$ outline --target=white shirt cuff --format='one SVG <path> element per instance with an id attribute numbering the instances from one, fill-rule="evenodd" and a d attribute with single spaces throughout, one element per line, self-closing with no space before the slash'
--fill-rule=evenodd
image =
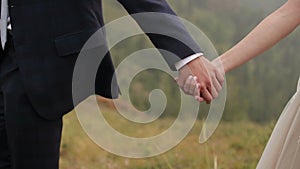
<path id="1" fill-rule="evenodd" d="M 190 62 L 199 57 L 203 56 L 203 53 L 197 53 L 195 54 L 194 54 L 185 58 L 185 59 L 178 61 L 180 62 L 175 63 L 175 66 L 177 70 L 181 69 L 181 68 Z"/>

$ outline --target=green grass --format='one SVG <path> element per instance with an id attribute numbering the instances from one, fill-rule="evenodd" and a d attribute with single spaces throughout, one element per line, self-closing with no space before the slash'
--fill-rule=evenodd
<path id="1" fill-rule="evenodd" d="M 61 169 L 254 169 L 262 152 L 275 123 L 260 125 L 250 122 L 222 122 L 213 136 L 206 144 L 199 144 L 198 139 L 202 126 L 202 121 L 197 121 L 194 127 L 187 137 L 177 146 L 168 152 L 156 157 L 141 159 L 129 159 L 113 155 L 105 151 L 91 141 L 83 131 L 78 121 L 75 113 L 71 111 L 64 119 L 64 126 L 62 143 L 61 148 L 61 156 L 60 165 Z M 152 123 L 146 125 L 134 124 L 127 121 L 122 118 L 112 109 L 106 109 L 105 114 L 106 119 L 114 128 L 127 135 L 141 137 L 156 135 L 170 126 L 175 119 L 160 119 Z"/>

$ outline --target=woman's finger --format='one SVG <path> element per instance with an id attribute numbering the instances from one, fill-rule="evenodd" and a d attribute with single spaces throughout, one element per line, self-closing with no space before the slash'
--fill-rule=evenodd
<path id="1" fill-rule="evenodd" d="M 211 94 L 213 98 L 214 99 L 218 97 L 218 93 L 216 88 L 213 86 L 212 86 L 211 90 Z"/>
<path id="2" fill-rule="evenodd" d="M 193 76 L 188 76 L 188 77 L 185 82 L 183 87 L 183 91 L 188 94 L 189 94 L 189 89 L 193 79 Z"/>
<path id="3" fill-rule="evenodd" d="M 193 76 L 191 83 L 189 87 L 189 92 L 190 94 L 195 96 L 195 90 L 197 87 L 197 77 L 195 76 Z"/>
<path id="4" fill-rule="evenodd" d="M 195 99 L 199 102 L 203 102 L 205 100 L 200 96 L 195 96 Z"/>
<path id="5" fill-rule="evenodd" d="M 213 84 L 218 94 L 222 89 L 222 84 L 220 84 L 220 83 L 215 77 L 213 80 Z"/>
<path id="6" fill-rule="evenodd" d="M 196 83 L 196 87 L 194 88 L 193 95 L 196 96 L 200 96 L 200 84 L 198 83 Z"/>

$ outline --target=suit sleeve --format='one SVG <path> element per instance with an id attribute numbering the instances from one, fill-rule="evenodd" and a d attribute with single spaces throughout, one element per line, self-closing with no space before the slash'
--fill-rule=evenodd
<path id="1" fill-rule="evenodd" d="M 160 52 L 172 70 L 176 70 L 175 65 L 180 60 L 192 55 L 196 53 L 202 53 L 202 51 L 195 41 L 191 37 L 183 24 L 165 0 L 118 0 L 132 17 L 134 18 L 141 28 L 147 35 L 150 39 L 156 48 L 161 49 Z M 171 57 L 170 53 L 175 54 L 176 58 L 175 57 Z"/>

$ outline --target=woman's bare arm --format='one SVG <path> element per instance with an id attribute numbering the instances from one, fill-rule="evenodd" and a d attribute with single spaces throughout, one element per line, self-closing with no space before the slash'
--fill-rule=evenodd
<path id="1" fill-rule="evenodd" d="M 274 45 L 289 34 L 299 25 L 300 21 L 300 0 L 288 0 L 285 4 L 278 9 L 267 17 L 257 26 L 242 40 L 237 44 L 219 57 L 223 65 L 225 72 L 227 72 L 243 64 L 262 53 Z"/>

